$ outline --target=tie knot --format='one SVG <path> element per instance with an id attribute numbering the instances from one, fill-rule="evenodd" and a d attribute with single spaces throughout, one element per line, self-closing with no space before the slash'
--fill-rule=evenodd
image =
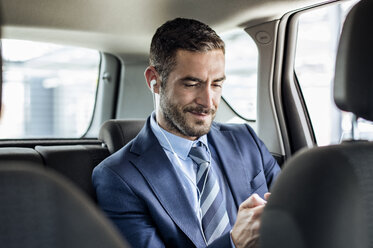
<path id="1" fill-rule="evenodd" d="M 203 163 L 209 162 L 209 157 L 205 147 L 203 145 L 201 146 L 192 147 L 190 150 L 189 155 L 192 160 L 199 165 Z"/>

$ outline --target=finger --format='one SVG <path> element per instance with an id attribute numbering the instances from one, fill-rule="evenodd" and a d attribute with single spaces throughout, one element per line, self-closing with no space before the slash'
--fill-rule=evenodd
<path id="1" fill-rule="evenodd" d="M 241 209 L 239 210 L 241 218 L 242 218 L 246 220 L 246 223 L 251 223 L 251 224 L 256 221 L 260 219 L 264 210 L 265 205 L 260 205 L 262 206 L 259 206 L 252 208 Z"/>
<path id="2" fill-rule="evenodd" d="M 242 203 L 241 202 L 240 208 L 252 208 L 258 206 L 267 204 L 265 203 L 267 202 L 258 195 L 258 194 L 254 193 Z"/>
<path id="3" fill-rule="evenodd" d="M 251 208 L 242 209 L 241 206 L 238 212 L 236 221 L 232 229 L 231 236 L 232 234 L 232 239 L 236 247 L 258 247 L 256 246 L 252 246 L 258 238 L 261 221 L 260 221 L 265 205 L 262 205 Z M 250 242 L 252 245 L 247 246 Z"/>
<path id="4" fill-rule="evenodd" d="M 264 210 L 265 205 L 261 205 L 250 209 L 251 213 L 253 219 L 257 219 L 260 218 Z"/>
<path id="5" fill-rule="evenodd" d="M 264 198 L 267 202 L 269 198 L 271 194 L 272 193 L 268 192 L 264 194 Z"/>

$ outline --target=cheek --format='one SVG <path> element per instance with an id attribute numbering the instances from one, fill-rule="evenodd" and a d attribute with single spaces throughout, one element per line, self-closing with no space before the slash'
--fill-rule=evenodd
<path id="1" fill-rule="evenodd" d="M 183 92 L 174 91 L 174 92 L 168 94 L 168 97 L 173 105 L 177 105 L 179 107 L 183 107 L 192 103 L 193 101 L 193 97 L 190 96 L 190 95 Z"/>
<path id="2" fill-rule="evenodd" d="M 174 97 L 176 102 L 181 105 L 185 106 L 186 105 L 193 104 L 196 98 L 195 94 L 192 93 L 187 91 L 180 91 L 182 92 L 178 92 L 171 97 Z"/>
<path id="3" fill-rule="evenodd" d="M 221 100 L 221 93 L 217 93 L 219 94 L 214 95 L 213 100 L 213 102 L 216 107 L 216 109 L 219 105 Z"/>

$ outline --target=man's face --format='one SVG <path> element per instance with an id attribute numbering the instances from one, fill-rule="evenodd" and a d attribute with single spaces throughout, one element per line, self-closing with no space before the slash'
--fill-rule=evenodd
<path id="1" fill-rule="evenodd" d="M 160 109 L 157 115 L 157 120 L 162 127 L 170 132 L 182 137 L 193 140 L 209 132 L 212 122 L 214 118 L 221 98 L 222 90 L 222 85 L 225 79 L 225 57 L 221 49 L 204 52 L 193 52 L 182 50 L 178 50 L 176 54 L 176 64 L 174 68 L 170 73 L 164 87 L 160 88 Z"/>

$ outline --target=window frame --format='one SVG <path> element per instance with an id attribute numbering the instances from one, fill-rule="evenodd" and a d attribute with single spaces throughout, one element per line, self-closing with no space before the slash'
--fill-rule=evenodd
<path id="1" fill-rule="evenodd" d="M 305 147 L 310 148 L 317 146 L 316 138 L 310 117 L 307 108 L 294 67 L 295 62 L 297 35 L 298 37 L 298 20 L 300 16 L 306 12 L 334 5 L 340 3 L 340 1 L 333 1 L 333 2 L 318 4 L 292 13 L 288 13 L 287 17 L 282 19 L 282 24 L 285 30 L 284 41 L 284 53 L 282 58 L 283 64 L 281 79 L 277 84 L 279 84 L 280 91 L 277 101 L 281 101 L 281 105 L 283 116 L 282 125 L 287 131 L 290 150 L 290 155 Z"/>

